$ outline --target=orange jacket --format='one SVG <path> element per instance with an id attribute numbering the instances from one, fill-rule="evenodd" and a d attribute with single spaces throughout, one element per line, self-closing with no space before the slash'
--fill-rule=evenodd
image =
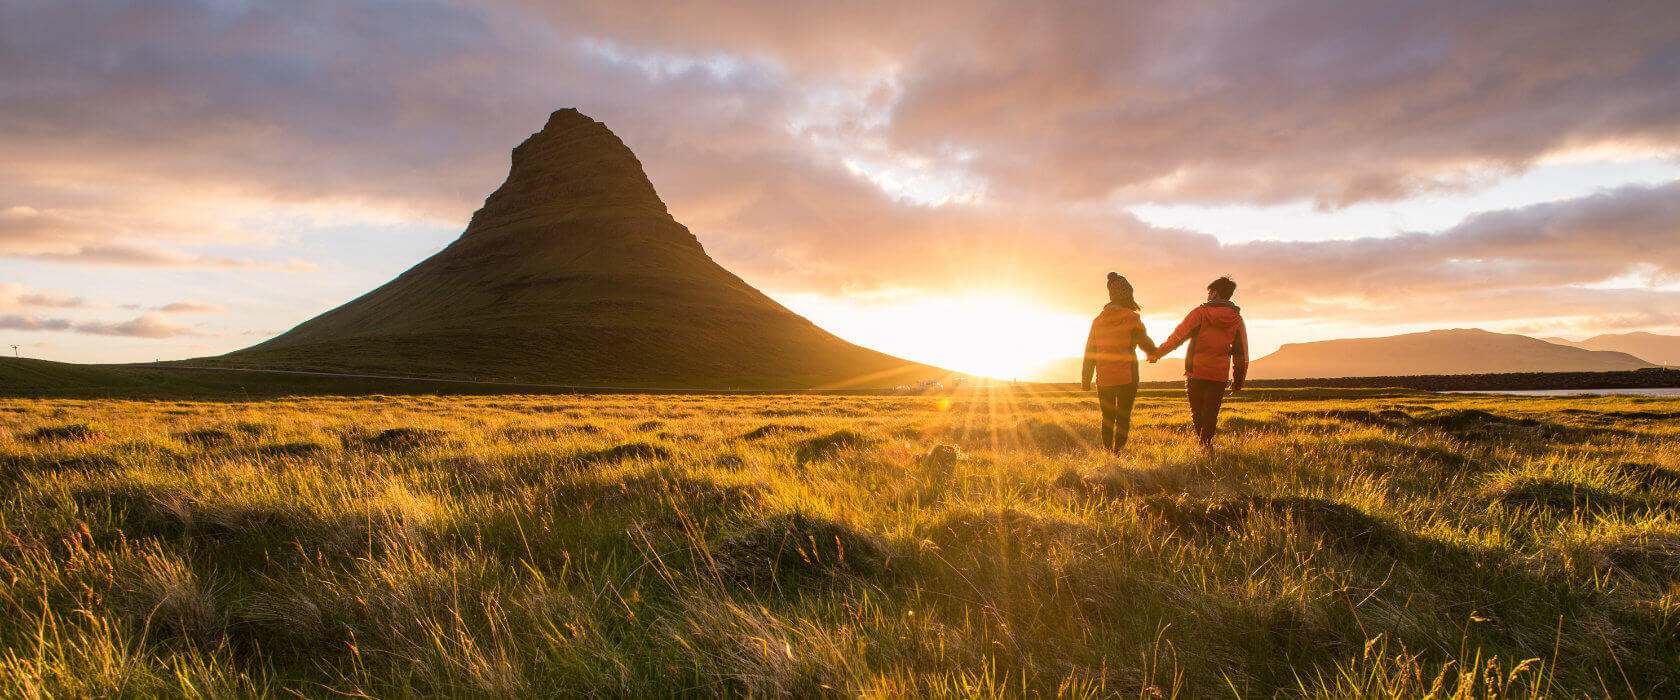
<path id="1" fill-rule="evenodd" d="M 1245 380 L 1248 367 L 1248 352 L 1246 328 L 1238 307 L 1228 300 L 1209 301 L 1191 311 L 1166 341 L 1160 345 L 1157 356 L 1169 353 L 1187 340 L 1191 343 L 1185 359 L 1185 377 L 1224 382 L 1231 379 L 1234 388 L 1240 388 Z"/>
<path id="2" fill-rule="evenodd" d="M 1137 310 L 1110 304 L 1104 307 L 1092 324 L 1085 350 L 1082 377 L 1084 383 L 1091 383 L 1093 368 L 1097 386 L 1116 386 L 1138 382 L 1138 367 L 1134 349 L 1141 345 L 1147 351 L 1154 351 L 1154 345 L 1147 335 Z"/>

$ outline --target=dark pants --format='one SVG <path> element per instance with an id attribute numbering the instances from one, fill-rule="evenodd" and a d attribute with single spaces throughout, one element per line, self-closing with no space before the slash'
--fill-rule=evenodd
<path id="1" fill-rule="evenodd" d="M 1102 414 L 1102 437 L 1104 448 L 1118 453 L 1128 441 L 1131 416 L 1138 389 L 1138 383 L 1130 383 L 1121 385 L 1097 387 L 1098 399 Z"/>
<path id="2" fill-rule="evenodd" d="M 1187 378 L 1187 392 L 1192 411 L 1195 431 L 1199 440 L 1204 447 L 1210 447 L 1217 429 L 1218 416 L 1227 383 L 1218 381 L 1193 378 Z"/>

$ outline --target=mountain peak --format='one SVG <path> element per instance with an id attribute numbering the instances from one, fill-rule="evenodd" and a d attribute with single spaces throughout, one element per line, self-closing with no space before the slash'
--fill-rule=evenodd
<path id="1" fill-rule="evenodd" d="M 601 215 L 670 217 L 634 153 L 610 128 L 571 107 L 553 112 L 542 130 L 532 135 L 513 150 L 510 170 L 506 182 L 486 199 L 485 206 L 475 213 L 466 234 L 497 227 L 508 219 L 539 213 L 551 219 Z"/>

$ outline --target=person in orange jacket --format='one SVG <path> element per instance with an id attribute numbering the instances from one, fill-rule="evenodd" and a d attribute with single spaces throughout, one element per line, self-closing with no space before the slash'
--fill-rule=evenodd
<path id="1" fill-rule="evenodd" d="M 1207 302 L 1192 310 L 1170 336 L 1147 358 L 1152 364 L 1188 340 L 1190 344 L 1185 360 L 1186 386 L 1197 436 L 1204 449 L 1211 449 L 1227 381 L 1233 394 L 1241 390 L 1248 370 L 1248 349 L 1246 328 L 1239 308 L 1231 300 L 1237 284 L 1228 277 L 1220 277 L 1208 285 Z"/>
<path id="2" fill-rule="evenodd" d="M 1131 414 L 1139 384 L 1139 374 L 1135 348 L 1140 347 L 1152 354 L 1157 348 L 1144 330 L 1131 283 L 1116 272 L 1109 272 L 1107 280 L 1107 288 L 1110 301 L 1093 321 L 1088 337 L 1082 368 L 1082 388 L 1087 391 L 1092 389 L 1094 375 L 1102 417 L 1102 437 L 1104 448 L 1117 454 L 1128 441 Z"/>

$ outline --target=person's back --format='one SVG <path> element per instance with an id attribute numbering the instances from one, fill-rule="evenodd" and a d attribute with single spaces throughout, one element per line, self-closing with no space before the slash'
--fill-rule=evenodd
<path id="1" fill-rule="evenodd" d="M 1238 306 L 1226 299 L 1210 300 L 1194 309 L 1161 347 L 1168 353 L 1187 337 L 1189 345 L 1185 358 L 1185 377 L 1220 382 L 1230 381 L 1233 391 L 1240 389 L 1245 379 L 1248 365 L 1246 328 Z"/>
<path id="2" fill-rule="evenodd" d="M 1191 344 L 1185 358 L 1186 386 L 1198 437 L 1205 447 L 1210 447 L 1217 428 L 1217 417 L 1228 380 L 1231 393 L 1241 391 L 1248 367 L 1247 331 L 1239 307 L 1230 301 L 1237 285 L 1227 277 L 1221 277 L 1208 286 L 1208 301 L 1192 310 L 1170 336 L 1149 358 L 1152 363 L 1187 341 Z"/>
<path id="3" fill-rule="evenodd" d="M 1140 314 L 1135 310 L 1111 303 L 1104 306 L 1092 323 L 1085 352 L 1086 360 L 1094 362 L 1094 376 L 1096 385 L 1100 387 L 1134 383 L 1138 381 L 1138 366 L 1135 351 L 1137 344 L 1135 335 L 1144 329 Z"/>
<path id="4" fill-rule="evenodd" d="M 1085 390 L 1091 390 L 1094 375 L 1102 417 L 1102 437 L 1105 448 L 1118 452 L 1127 442 L 1131 410 L 1135 400 L 1139 379 L 1138 367 L 1135 349 L 1140 346 L 1152 353 L 1156 348 L 1145 332 L 1130 283 L 1117 273 L 1110 272 L 1107 283 L 1110 301 L 1093 321 L 1086 345 L 1082 373 L 1082 385 Z"/>

